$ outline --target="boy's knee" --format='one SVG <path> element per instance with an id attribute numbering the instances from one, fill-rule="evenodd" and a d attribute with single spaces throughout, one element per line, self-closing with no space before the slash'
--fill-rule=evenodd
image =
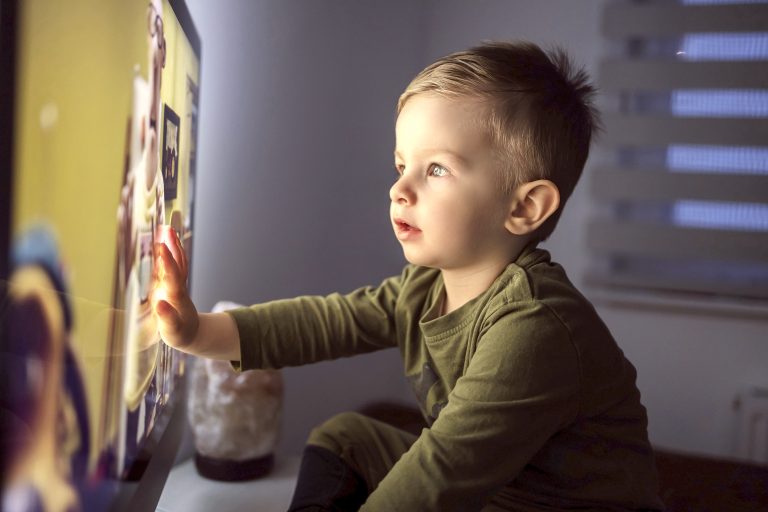
<path id="1" fill-rule="evenodd" d="M 358 438 L 357 432 L 364 428 L 365 424 L 370 421 L 367 417 L 359 413 L 351 412 L 345 412 L 336 415 L 313 429 L 310 433 L 307 444 L 319 446 L 323 447 L 341 456 L 343 449 Z"/>

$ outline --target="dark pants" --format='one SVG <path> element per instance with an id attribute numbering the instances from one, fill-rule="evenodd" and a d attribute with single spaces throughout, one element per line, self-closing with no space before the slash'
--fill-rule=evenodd
<path id="1" fill-rule="evenodd" d="M 324 423 L 312 431 L 303 455 L 295 492 L 288 512 L 343 511 L 357 511 L 373 490 L 416 439 L 414 435 L 382 422 L 357 413 L 341 413 Z"/>
<path id="2" fill-rule="evenodd" d="M 367 498 L 368 494 L 367 487 L 361 477 L 335 454 L 324 448 L 309 445 L 304 450 L 296 487 L 290 507 L 288 512 L 309 512 L 332 511 L 336 512 L 357 511 Z"/>

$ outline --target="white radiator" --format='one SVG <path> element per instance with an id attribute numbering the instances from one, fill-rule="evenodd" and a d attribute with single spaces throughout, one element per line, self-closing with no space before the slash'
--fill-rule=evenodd
<path id="1" fill-rule="evenodd" d="M 762 387 L 751 387 L 738 395 L 734 402 L 734 410 L 736 414 L 735 451 L 734 455 L 740 459 L 768 466 L 768 388 Z"/>

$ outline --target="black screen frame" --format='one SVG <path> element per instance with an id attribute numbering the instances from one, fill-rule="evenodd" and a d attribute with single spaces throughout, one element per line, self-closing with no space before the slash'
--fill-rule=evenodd
<path id="1" fill-rule="evenodd" d="M 164 411 L 160 414 L 144 449 L 131 466 L 129 472 L 131 478 L 117 482 L 117 494 L 111 499 L 109 510 L 115 512 L 155 511 L 169 474 L 175 462 L 187 418 L 186 407 L 186 383 L 183 377 L 177 384 L 170 402 Z"/>
<path id="2" fill-rule="evenodd" d="M 10 237 L 12 222 L 12 166 L 13 162 L 16 76 L 16 52 L 17 0 L 0 0 L 0 75 L 0 357 L 6 352 L 7 284 L 10 274 Z M 10 447 L 4 443 L 13 441 L 8 434 L 8 425 L 5 416 L 8 385 L 6 373 L 0 374 L 0 477 L 6 475 L 6 452 Z"/>
<path id="3" fill-rule="evenodd" d="M 0 279 L 4 282 L 9 279 L 10 239 L 12 220 L 12 199 L 13 175 L 12 171 L 13 161 L 16 80 L 17 10 L 17 0 L 0 0 L 0 67 L 3 71 L 0 75 L 0 220 Z"/>

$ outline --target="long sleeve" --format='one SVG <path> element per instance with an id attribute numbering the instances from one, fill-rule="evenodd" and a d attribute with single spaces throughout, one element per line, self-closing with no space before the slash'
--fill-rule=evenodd
<path id="1" fill-rule="evenodd" d="M 570 342 L 567 330 L 544 306 L 530 303 L 531 307 L 522 312 L 501 317 L 482 336 L 466 372 L 457 381 L 448 398 L 448 402 L 431 428 L 425 429 L 411 448 L 397 463 L 372 494 L 362 509 L 366 511 L 410 510 L 470 511 L 480 509 L 492 495 L 515 478 L 522 469 L 553 435 L 574 419 L 578 410 L 579 371 L 577 354 Z"/>
<path id="2" fill-rule="evenodd" d="M 508 266 L 487 291 L 455 311 L 441 316 L 440 305 L 445 292 L 439 270 L 408 265 L 400 277 L 389 279 L 376 288 L 363 288 L 345 296 L 307 297 L 234 311 L 241 335 L 244 368 L 295 365 L 398 345 L 403 359 L 404 371 L 429 426 L 381 479 L 361 509 L 366 512 L 402 511 L 480 511 L 489 501 L 504 510 L 534 511 L 600 508 L 613 510 L 662 509 L 657 492 L 657 475 L 647 434 L 647 416 L 636 385 L 636 373 L 591 304 L 574 288 L 559 265 L 550 262 L 547 252 L 533 249 Z"/>
<path id="3" fill-rule="evenodd" d="M 364 287 L 345 295 L 336 293 L 325 297 L 317 296 L 308 296 L 276 301 L 228 311 L 236 322 L 241 340 L 241 369 L 266 368 L 280 368 L 284 366 L 295 366 L 393 347 L 397 344 L 393 315 L 403 276 L 388 278 L 379 287 Z"/>

